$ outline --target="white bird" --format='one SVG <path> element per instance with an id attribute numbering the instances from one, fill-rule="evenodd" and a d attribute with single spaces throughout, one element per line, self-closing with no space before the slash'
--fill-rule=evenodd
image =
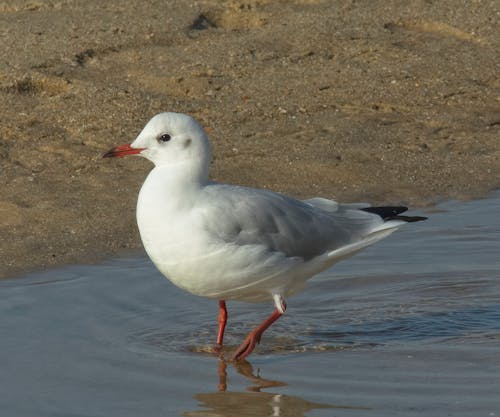
<path id="1" fill-rule="evenodd" d="M 226 300 L 256 302 L 274 300 L 275 310 L 262 324 L 250 332 L 233 356 L 235 360 L 243 359 L 251 353 L 265 330 L 286 311 L 285 298 L 303 289 L 307 280 L 340 260 L 351 256 L 365 247 L 385 237 L 407 222 L 422 220 L 426 218 L 401 216 L 407 207 L 368 207 L 364 204 L 340 204 L 332 200 L 317 198 L 301 201 L 275 192 L 209 181 L 210 149 L 209 141 L 202 127 L 190 116 L 177 113 L 160 113 L 152 118 L 132 143 L 116 147 L 105 153 L 103 157 L 120 157 L 128 155 L 139 155 L 148 159 L 155 165 L 140 190 L 137 206 L 137 222 L 144 247 L 156 267 L 174 284 L 194 294 L 219 300 L 219 327 L 215 347 L 221 349 L 227 319 Z"/>

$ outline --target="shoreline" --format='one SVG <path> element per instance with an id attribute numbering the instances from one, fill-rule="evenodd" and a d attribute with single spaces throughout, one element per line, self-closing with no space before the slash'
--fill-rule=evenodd
<path id="1" fill-rule="evenodd" d="M 0 279 L 59 265 L 103 260 L 126 250 L 141 248 L 135 220 L 135 201 L 150 164 L 138 158 L 116 161 L 102 160 L 101 155 L 111 147 L 131 142 L 150 118 L 161 110 L 191 114 L 208 129 L 213 149 L 212 180 L 268 189 L 301 198 L 320 196 L 346 202 L 359 201 L 375 204 L 404 204 L 413 209 L 448 199 L 474 199 L 500 188 L 500 78 L 500 29 L 492 17 L 499 13 L 494 1 L 463 5 L 451 1 L 405 5 L 393 3 L 346 4 L 341 7 L 330 2 L 293 0 L 284 3 L 204 0 L 196 2 L 173 1 L 166 7 L 143 8 L 141 1 L 120 2 L 113 0 L 104 8 L 95 0 L 79 3 L 30 3 L 14 0 L 0 8 L 5 59 L 0 62 L 0 180 L 3 192 L 0 201 Z"/>
<path id="2" fill-rule="evenodd" d="M 113 249 L 107 248 L 107 252 L 104 253 L 100 252 L 100 247 L 96 246 L 91 250 L 87 252 L 83 251 L 73 251 L 69 254 L 58 257 L 53 257 L 48 262 L 41 259 L 39 263 L 35 262 L 24 267 L 20 267 L 8 268 L 0 270 L 0 280 L 18 279 L 31 274 L 72 265 L 96 265 L 108 262 L 114 259 L 143 256 L 147 259 L 147 255 L 139 241 L 137 246 L 119 247 Z M 498 191 L 498 189 L 493 189 L 483 195 L 476 195 L 472 197 L 463 196 L 461 199 L 451 198 L 436 199 L 432 202 L 426 202 L 424 206 L 409 207 L 409 212 L 422 213 L 432 216 L 432 210 L 437 205 L 447 201 L 457 201 L 465 203 L 476 200 L 483 199 L 488 199 L 490 195 Z M 427 213 L 429 209 L 431 213 Z"/>

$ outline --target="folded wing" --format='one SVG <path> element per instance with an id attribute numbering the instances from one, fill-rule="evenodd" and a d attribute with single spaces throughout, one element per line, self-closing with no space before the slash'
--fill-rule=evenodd
<path id="1" fill-rule="evenodd" d="M 209 233 L 226 243 L 237 245 L 258 245 L 270 252 L 279 252 L 290 258 L 301 258 L 306 260 L 352 246 L 357 247 L 370 237 L 372 233 L 402 224 L 400 220 L 390 221 L 391 225 L 385 224 L 383 219 L 378 214 L 363 210 L 366 205 L 342 205 L 330 200 L 318 198 L 302 201 L 289 198 L 283 195 L 263 190 L 219 184 L 213 184 L 205 189 L 203 197 L 208 204 L 201 202 L 200 216 L 206 215 L 205 227 Z M 222 214 L 217 217 L 217 212 Z"/>

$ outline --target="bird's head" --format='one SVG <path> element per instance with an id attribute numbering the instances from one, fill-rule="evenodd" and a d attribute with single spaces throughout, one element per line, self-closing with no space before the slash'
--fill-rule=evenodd
<path id="1" fill-rule="evenodd" d="M 196 167 L 208 170 L 208 166 L 210 162 L 210 147 L 208 139 L 203 129 L 198 122 L 188 115 L 170 112 L 164 112 L 156 115 L 150 120 L 132 143 L 115 147 L 105 153 L 102 157 L 121 157 L 131 155 L 140 155 L 152 161 L 156 166 L 186 164 L 191 164 Z"/>

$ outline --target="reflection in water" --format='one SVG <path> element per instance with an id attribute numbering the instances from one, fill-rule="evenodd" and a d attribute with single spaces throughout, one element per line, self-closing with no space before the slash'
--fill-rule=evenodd
<path id="1" fill-rule="evenodd" d="M 244 360 L 245 361 L 235 362 L 234 366 L 237 372 L 245 377 L 255 385 L 247 387 L 247 390 L 251 392 L 261 392 L 261 389 L 266 388 L 286 386 L 286 383 L 279 381 L 265 379 L 254 373 L 252 365 L 248 361 Z M 218 387 L 219 391 L 224 392 L 227 390 L 227 362 L 223 360 L 219 360 L 218 373 L 219 379 L 219 383 Z"/>
<path id="2" fill-rule="evenodd" d="M 248 362 L 231 363 L 237 372 L 247 378 L 253 384 L 246 388 L 248 392 L 232 392 L 227 390 L 227 363 L 220 359 L 218 367 L 218 392 L 197 394 L 193 397 L 200 402 L 201 407 L 207 408 L 207 410 L 187 411 L 182 414 L 186 417 L 228 417 L 232 416 L 247 417 L 273 417 L 277 416 L 284 417 L 304 417 L 306 412 L 316 409 L 337 408 L 345 408 L 349 409 L 354 407 L 337 406 L 315 403 L 306 400 L 299 397 L 275 393 L 261 392 L 261 389 L 286 386 L 287 384 L 283 382 L 267 379 L 255 374 L 252 365 Z"/>

